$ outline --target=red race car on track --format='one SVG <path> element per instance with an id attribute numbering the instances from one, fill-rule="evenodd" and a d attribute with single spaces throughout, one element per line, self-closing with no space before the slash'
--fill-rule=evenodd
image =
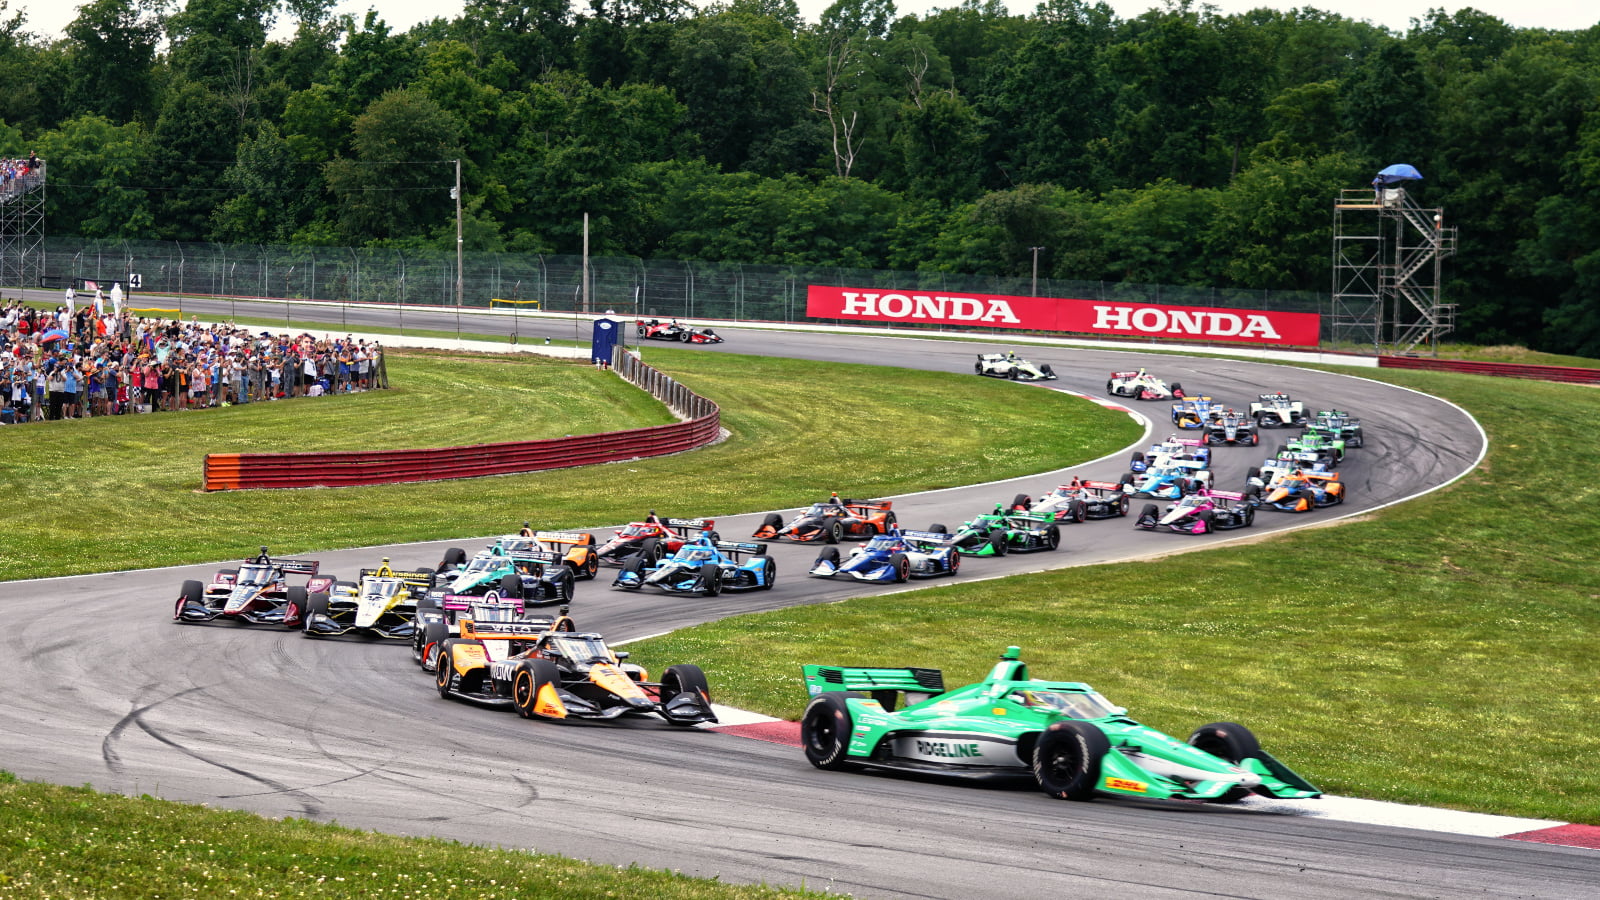
<path id="1" fill-rule="evenodd" d="M 835 543 L 844 538 L 868 538 L 887 533 L 896 526 L 896 515 L 891 509 L 892 501 L 842 499 L 834 493 L 828 501 L 813 504 L 809 509 L 800 512 L 786 524 L 778 513 L 769 513 L 753 535 L 754 539 L 763 540 L 787 538 L 799 542 L 820 541 L 826 543 Z"/>
<path id="2" fill-rule="evenodd" d="M 677 552 L 685 542 L 698 539 L 702 532 L 711 532 L 713 541 L 721 539 L 713 529 L 715 519 L 662 519 L 652 510 L 643 521 L 633 522 L 615 531 L 614 536 L 597 548 L 596 555 L 602 564 L 621 566 L 628 557 L 642 553 L 646 555 L 648 564 L 653 565 L 665 557 Z"/>
<path id="3" fill-rule="evenodd" d="M 709 328 L 697 329 L 679 324 L 675 319 L 665 323 L 653 319 L 636 321 L 638 337 L 642 339 L 651 339 L 692 343 L 721 343 L 724 339 Z"/>

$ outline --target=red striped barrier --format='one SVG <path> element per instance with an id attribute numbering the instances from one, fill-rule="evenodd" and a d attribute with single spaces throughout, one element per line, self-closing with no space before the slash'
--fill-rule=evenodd
<path id="1" fill-rule="evenodd" d="M 1438 359 L 1410 357 L 1380 356 L 1378 360 L 1380 368 L 1388 368 L 1441 371 L 1570 383 L 1591 384 L 1600 384 L 1600 369 L 1589 368 Z"/>
<path id="2" fill-rule="evenodd" d="M 625 378 L 659 398 L 687 421 L 666 425 L 555 439 L 442 448 L 381 451 L 269 454 L 207 454 L 204 466 L 205 491 L 274 488 L 335 487 L 442 480 L 520 473 L 666 455 L 692 449 L 714 442 L 720 434 L 720 410 L 715 403 L 688 390 L 667 376 L 619 352 L 616 370 Z"/>

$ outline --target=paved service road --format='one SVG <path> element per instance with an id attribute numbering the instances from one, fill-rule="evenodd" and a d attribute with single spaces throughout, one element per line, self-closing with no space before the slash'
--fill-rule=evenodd
<path id="1" fill-rule="evenodd" d="M 723 878 L 824 888 L 873 897 L 1171 896 L 1198 893 L 1237 897 L 1592 896 L 1600 871 L 1594 853 L 1556 847 L 1309 819 L 1237 808 L 1109 802 L 1067 805 L 1034 791 L 962 787 L 897 777 L 819 773 L 793 748 L 646 721 L 601 725 L 539 723 L 440 699 L 403 647 L 356 641 L 314 641 L 272 629 L 175 626 L 169 612 L 180 580 L 209 576 L 208 566 L 0 584 L 0 613 L 9 624 L 12 687 L 0 701 L 0 765 L 23 777 L 320 820 L 405 834 L 431 834 Z M 1028 356 L 1061 372 L 1059 387 L 1096 394 L 1110 370 L 1140 365 L 1239 407 L 1260 391 L 1283 389 L 1315 406 L 1335 404 L 1362 415 L 1369 439 L 1344 468 L 1351 499 L 1339 513 L 1355 513 L 1457 477 L 1481 455 L 1482 435 L 1466 415 L 1445 403 L 1368 381 L 1252 362 L 1148 357 L 1104 351 L 1028 348 Z M 774 591 L 700 599 L 614 592 L 601 582 L 580 584 L 573 612 L 580 625 L 622 640 L 738 612 L 829 600 L 886 588 L 802 578 L 815 548 L 774 544 L 781 571 Z M 732 330 L 720 351 L 850 360 L 968 373 L 982 344 Z M 1127 519 L 1067 526 L 1060 552 L 968 561 L 961 578 L 1115 559 L 1210 544 L 1229 538 L 1136 533 Z M 896 498 L 896 509 L 907 526 L 958 521 L 1020 491 L 1040 492 L 1072 474 L 1063 470 L 1013 482 Z M 444 548 L 463 541 L 316 554 L 328 572 L 349 573 L 385 554 L 399 565 L 436 564 Z M 1218 486 L 1234 486 L 1266 450 L 1218 449 Z M 1126 468 L 1126 450 L 1077 471 L 1112 480 Z M 1326 520 L 1327 510 L 1306 517 L 1263 514 L 1255 531 Z M 723 536 L 747 535 L 758 515 L 718 519 Z M 1167 404 L 1141 406 L 1163 434 Z"/>

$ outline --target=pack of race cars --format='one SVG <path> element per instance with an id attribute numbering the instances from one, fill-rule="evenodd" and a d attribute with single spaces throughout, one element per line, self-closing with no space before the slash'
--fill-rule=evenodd
<path id="1" fill-rule="evenodd" d="M 653 511 L 601 540 L 588 532 L 522 529 L 473 552 L 451 547 L 436 566 L 396 570 L 387 559 L 348 582 L 321 571 L 318 560 L 273 557 L 266 548 L 205 582 L 184 581 L 172 617 L 183 624 L 231 621 L 299 629 L 306 638 L 353 636 L 406 642 L 442 697 L 540 719 L 569 720 L 650 716 L 678 726 L 717 722 L 705 673 L 693 664 L 670 665 L 657 681 L 594 632 L 579 631 L 568 611 L 578 584 L 613 568 L 612 590 L 715 596 L 724 592 L 771 590 L 779 573 L 769 542 L 816 543 L 821 549 L 805 577 L 892 583 L 959 574 L 964 558 L 1057 551 L 1063 526 L 1130 517 L 1137 529 L 1195 535 L 1251 527 L 1259 510 L 1304 512 L 1344 502 L 1345 487 L 1337 468 L 1364 440 L 1360 420 L 1337 408 L 1311 412 L 1284 392 L 1263 393 L 1242 413 L 1208 395 L 1194 396 L 1141 371 L 1112 373 L 1108 393 L 1143 400 L 1171 399 L 1174 434 L 1134 454 L 1118 480 L 1073 479 L 1036 495 L 1021 493 L 952 527 L 936 522 L 924 530 L 902 528 L 891 500 L 831 496 L 787 515 L 770 513 L 746 540 L 725 540 L 709 518 L 661 518 Z M 936 670 L 805 669 L 814 700 L 801 726 L 806 756 L 818 768 L 896 768 L 950 775 L 1022 774 L 1056 797 L 1083 800 L 1098 795 L 1168 797 L 1230 802 L 1252 792 L 1282 798 L 1318 797 L 1316 789 L 1261 750 L 1251 733 L 1229 722 L 1203 726 L 1185 744 L 1138 725 L 1083 684 L 1030 680 L 1022 664 L 1005 662 L 982 684 L 946 692 Z M 1214 484 L 1213 452 L 1259 445 L 1262 431 L 1298 428 L 1232 492 Z M 1016 358 L 980 355 L 978 373 L 1020 380 L 1046 380 L 1056 376 Z M 952 707 L 969 695 L 1004 721 L 980 722 Z M 994 746 L 1005 760 L 951 757 L 955 746 Z M 914 715 L 903 722 L 881 696 L 898 691 Z"/>

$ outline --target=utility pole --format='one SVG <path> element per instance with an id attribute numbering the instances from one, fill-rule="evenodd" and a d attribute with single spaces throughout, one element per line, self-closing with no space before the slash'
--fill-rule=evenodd
<path id="1" fill-rule="evenodd" d="M 452 194 L 455 201 L 455 208 L 457 248 L 456 304 L 459 310 L 463 304 L 464 290 L 463 255 L 463 235 L 461 205 L 461 162 L 458 157 L 455 161 L 455 186 Z"/>
<path id="2" fill-rule="evenodd" d="M 1041 246 L 1034 246 L 1029 248 L 1032 252 L 1032 284 L 1030 296 L 1038 297 L 1037 285 L 1038 275 L 1038 264 L 1039 252 L 1045 248 Z"/>
<path id="3" fill-rule="evenodd" d="M 589 259 L 589 215 L 586 211 L 583 216 L 582 300 L 582 312 L 589 313 L 591 306 Z"/>

